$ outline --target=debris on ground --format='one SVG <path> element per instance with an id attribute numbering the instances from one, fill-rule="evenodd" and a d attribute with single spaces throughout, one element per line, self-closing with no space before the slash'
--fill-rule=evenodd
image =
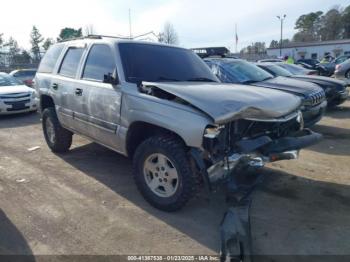
<path id="1" fill-rule="evenodd" d="M 225 214 L 220 228 L 221 238 L 221 261 L 237 261 L 252 262 L 252 254 L 250 218 L 251 195 L 256 186 L 262 181 L 262 175 L 255 175 L 244 175 L 242 176 L 238 175 L 231 176 L 226 185 L 227 192 L 226 193 L 226 200 L 229 205 L 229 209 Z"/>
<path id="2" fill-rule="evenodd" d="M 39 150 L 40 148 L 40 146 L 36 146 L 34 147 L 28 148 L 28 151 L 32 152 L 33 151 Z"/>
<path id="3" fill-rule="evenodd" d="M 20 179 L 16 179 L 16 182 L 19 183 L 23 183 L 27 181 L 26 179 L 22 178 Z"/>

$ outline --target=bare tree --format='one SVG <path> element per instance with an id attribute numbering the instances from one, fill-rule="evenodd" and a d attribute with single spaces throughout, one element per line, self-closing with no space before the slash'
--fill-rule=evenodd
<path id="1" fill-rule="evenodd" d="M 168 44 L 177 45 L 179 42 L 177 33 L 174 27 L 171 23 L 167 22 L 168 23 L 165 23 L 163 30 L 160 34 L 159 32 L 158 41 L 160 42 Z"/>
<path id="2" fill-rule="evenodd" d="M 91 24 L 89 24 L 85 26 L 84 29 L 84 35 L 89 36 L 87 35 L 92 35 L 96 34 L 95 29 L 94 31 L 94 26 Z"/>

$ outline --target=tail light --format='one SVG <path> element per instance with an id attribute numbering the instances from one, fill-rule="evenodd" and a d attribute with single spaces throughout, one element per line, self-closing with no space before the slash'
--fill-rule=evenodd
<path id="1" fill-rule="evenodd" d="M 339 64 L 337 65 L 336 66 L 336 71 L 340 71 L 341 67 L 341 65 Z"/>
<path id="2" fill-rule="evenodd" d="M 31 79 L 26 80 L 22 81 L 28 86 L 30 87 L 33 86 L 33 80 Z"/>

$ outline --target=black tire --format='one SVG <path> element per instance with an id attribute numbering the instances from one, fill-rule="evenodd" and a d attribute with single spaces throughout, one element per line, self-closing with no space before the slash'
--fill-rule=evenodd
<path id="1" fill-rule="evenodd" d="M 345 78 L 350 79 L 350 68 L 345 74 Z"/>
<path id="2" fill-rule="evenodd" d="M 198 185 L 197 172 L 193 172 L 189 158 L 186 152 L 186 147 L 182 141 L 172 136 L 155 136 L 144 141 L 137 149 L 133 158 L 133 173 L 136 184 L 139 190 L 143 196 L 150 204 L 158 209 L 169 212 L 172 212 L 180 209 L 197 193 Z M 173 163 L 178 175 L 178 183 L 179 183 L 175 192 L 171 197 L 161 197 L 154 193 L 147 184 L 144 174 L 144 164 L 148 157 L 154 154 L 159 154 L 159 153 L 165 156 Z"/>
<path id="3" fill-rule="evenodd" d="M 51 108 L 47 108 L 43 111 L 42 118 L 42 125 L 45 139 L 47 144 L 52 151 L 56 153 L 60 153 L 67 152 L 71 146 L 72 142 L 72 135 L 74 134 L 61 126 L 57 117 L 56 112 L 54 108 L 50 107 Z M 53 125 L 54 135 L 54 141 L 50 141 L 47 130 L 47 124 L 46 124 L 49 119 Z"/>

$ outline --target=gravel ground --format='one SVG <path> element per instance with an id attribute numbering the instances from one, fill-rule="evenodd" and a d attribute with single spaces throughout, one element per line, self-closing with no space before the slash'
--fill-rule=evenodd
<path id="1" fill-rule="evenodd" d="M 217 254 L 220 246 L 219 224 L 227 207 L 221 190 L 210 195 L 204 192 L 178 213 L 164 213 L 149 206 L 137 191 L 131 176 L 131 163 L 128 159 L 75 135 L 72 150 L 68 154 L 56 155 L 50 152 L 44 141 L 38 113 L 0 117 L 0 254 L 70 255 L 157 254 Z M 324 141 L 302 152 L 299 160 L 278 162 L 269 165 L 261 171 L 266 175 L 264 181 L 254 193 L 251 214 L 254 253 L 265 255 L 350 255 L 350 100 L 343 105 L 329 112 L 313 129 L 324 134 Z"/>

